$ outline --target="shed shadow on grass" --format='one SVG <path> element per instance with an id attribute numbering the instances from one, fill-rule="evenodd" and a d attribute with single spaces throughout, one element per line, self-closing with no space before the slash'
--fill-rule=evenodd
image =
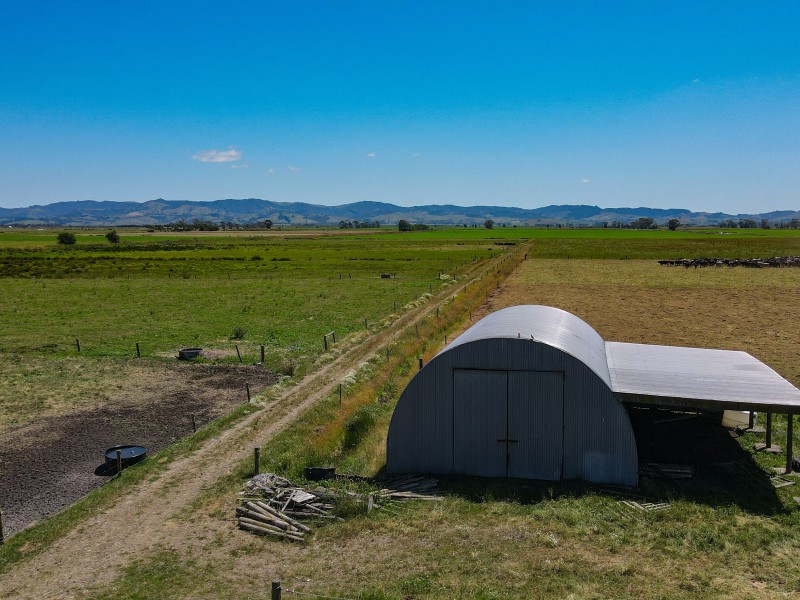
<path id="1" fill-rule="evenodd" d="M 641 502 L 673 502 L 683 500 L 712 507 L 737 506 L 744 512 L 756 515 L 771 516 L 791 512 L 780 499 L 768 473 L 764 472 L 728 431 L 719 425 L 719 417 L 714 415 L 692 415 L 647 410 L 642 412 L 632 411 L 631 419 L 637 438 L 640 469 L 639 487 L 631 488 L 592 484 L 578 480 L 554 481 L 443 475 L 431 475 L 439 481 L 439 488 L 445 494 L 460 497 L 472 502 L 505 501 L 526 505 L 561 498 L 576 498 L 588 495 L 607 495 L 618 499 L 633 498 Z M 660 469 L 657 465 L 680 465 L 691 472 L 692 477 L 672 478 L 668 469 Z"/>

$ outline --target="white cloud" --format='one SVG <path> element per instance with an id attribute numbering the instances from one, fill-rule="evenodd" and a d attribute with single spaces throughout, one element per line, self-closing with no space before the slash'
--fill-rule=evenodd
<path id="1" fill-rule="evenodd" d="M 700 80 L 696 78 L 694 79 L 693 79 L 691 83 L 695 84 L 700 83 Z"/>
<path id="2" fill-rule="evenodd" d="M 231 165 L 230 169 L 248 169 L 249 167 L 249 165 L 245 163 L 245 164 L 238 165 L 236 164 Z"/>
<path id="3" fill-rule="evenodd" d="M 271 168 L 271 167 L 267 169 L 266 173 L 272 175 L 270 174 L 274 174 L 274 168 Z"/>
<path id="4" fill-rule="evenodd" d="M 193 160 L 210 163 L 221 163 L 239 161 L 243 155 L 241 151 L 233 147 L 229 149 L 224 151 L 214 150 L 206 150 L 193 155 Z"/>
<path id="5" fill-rule="evenodd" d="M 590 180 L 587 178 L 582 178 L 581 181 L 581 183 L 586 184 L 590 183 Z"/>
<path id="6" fill-rule="evenodd" d="M 302 169 L 296 166 L 290 165 L 288 166 L 288 170 L 294 172 L 298 172 L 302 170 Z"/>
<path id="7" fill-rule="evenodd" d="M 372 158 L 376 157 L 376 153 L 374 152 L 370 152 L 366 155 L 368 158 Z"/>

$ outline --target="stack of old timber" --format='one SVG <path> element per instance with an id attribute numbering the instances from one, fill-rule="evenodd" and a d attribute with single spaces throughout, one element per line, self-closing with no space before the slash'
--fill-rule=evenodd
<path id="1" fill-rule="evenodd" d="M 436 480 L 420 476 L 410 475 L 406 475 L 381 482 L 383 488 L 374 495 L 382 499 L 401 500 L 409 500 L 413 499 L 422 500 L 440 500 L 443 498 L 438 495 L 438 483 Z"/>
<path id="2" fill-rule="evenodd" d="M 753 268 L 780 267 L 800 267 L 800 256 L 787 256 L 783 257 L 738 259 L 708 258 L 682 259 L 662 260 L 658 261 L 660 265 L 667 266 L 682 266 L 686 268 L 692 267 L 696 268 L 700 267 L 721 266 L 735 267 L 739 266 Z"/>
<path id="3" fill-rule="evenodd" d="M 435 501 L 442 500 L 438 490 L 438 482 L 432 479 L 414 475 L 406 475 L 387 480 L 373 482 L 381 486 L 381 490 L 369 495 L 367 502 L 367 513 L 379 509 L 394 515 L 399 514 L 394 510 L 399 508 L 401 503 L 411 500 L 430 500 Z"/>
<path id="4" fill-rule="evenodd" d="M 650 477 L 676 479 L 691 479 L 695 474 L 696 470 L 694 466 L 681 464 L 672 464 L 652 462 L 648 462 L 640 467 L 640 475 Z"/>
<path id="5" fill-rule="evenodd" d="M 289 480 L 270 473 L 262 473 L 249 480 L 245 485 L 246 491 L 241 494 L 242 505 L 237 509 L 240 527 L 251 532 L 279 537 L 302 542 L 311 529 L 297 519 L 321 518 L 338 519 L 331 511 L 335 507 L 331 503 L 333 496 L 325 490 L 308 490 L 294 484 Z"/>
<path id="6" fill-rule="evenodd" d="M 363 503 L 366 513 L 381 509 L 386 512 L 397 514 L 392 508 L 410 500 L 441 500 L 436 480 L 416 475 L 404 475 L 381 481 L 346 475 L 336 475 L 338 482 L 363 483 L 379 487 L 378 491 L 364 493 L 334 488 L 317 487 L 313 489 L 303 488 L 282 477 L 269 473 L 262 473 L 245 482 L 245 490 L 240 495 L 240 506 L 236 509 L 240 528 L 254 533 L 273 536 L 299 542 L 305 541 L 305 534 L 312 532 L 310 527 L 301 521 L 316 519 L 344 520 L 333 513 L 337 501 L 346 498 L 348 502 Z"/>

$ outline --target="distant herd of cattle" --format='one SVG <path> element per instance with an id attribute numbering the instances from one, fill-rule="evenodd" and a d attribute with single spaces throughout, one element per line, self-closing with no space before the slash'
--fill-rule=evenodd
<path id="1" fill-rule="evenodd" d="M 683 266 L 686 268 L 692 267 L 696 268 L 699 267 L 722 266 L 735 267 L 740 266 L 754 268 L 777 267 L 800 267 L 800 256 L 789 256 L 785 257 L 760 258 L 740 259 L 706 258 L 688 259 L 660 260 L 659 264 L 666 266 Z"/>

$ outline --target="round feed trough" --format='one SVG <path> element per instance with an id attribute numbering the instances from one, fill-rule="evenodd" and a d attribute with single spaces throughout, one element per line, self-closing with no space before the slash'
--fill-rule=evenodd
<path id="1" fill-rule="evenodd" d="M 182 360 L 190 360 L 198 357 L 203 355 L 203 348 L 195 347 L 190 348 L 183 348 L 178 351 L 178 358 Z"/>
<path id="2" fill-rule="evenodd" d="M 122 469 L 129 467 L 142 461 L 147 457 L 147 448 L 139 445 L 119 445 L 107 449 L 104 453 L 105 462 L 96 468 L 95 474 L 102 476 L 112 476 L 118 473 L 117 456 L 119 450 Z"/>
<path id="3" fill-rule="evenodd" d="M 122 445 L 109 448 L 105 452 L 105 457 L 106 463 L 112 463 L 116 465 L 117 457 L 117 451 L 120 452 L 123 468 L 127 467 L 142 461 L 147 456 L 147 448 L 142 446 L 134 445 Z"/>

